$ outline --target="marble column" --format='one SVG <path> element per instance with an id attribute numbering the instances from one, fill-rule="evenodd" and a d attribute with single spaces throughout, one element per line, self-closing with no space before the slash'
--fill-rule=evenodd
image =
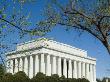
<path id="1" fill-rule="evenodd" d="M 18 61 L 16 57 L 15 62 L 14 74 L 15 73 L 19 72 L 18 71 Z"/>
<path id="2" fill-rule="evenodd" d="M 79 60 L 78 65 L 78 78 L 81 78 L 81 62 Z"/>
<path id="3" fill-rule="evenodd" d="M 6 69 L 7 73 L 10 73 L 10 60 L 7 60 L 6 63 Z"/>
<path id="4" fill-rule="evenodd" d="M 19 70 L 20 59 L 18 57 L 17 61 L 18 59 L 18 72 Z"/>
<path id="5" fill-rule="evenodd" d="M 35 76 L 39 71 L 39 57 L 38 56 L 40 55 L 35 55 Z"/>
<path id="6" fill-rule="evenodd" d="M 90 64 L 86 63 L 86 79 L 90 80 L 89 79 L 89 65 Z"/>
<path id="7" fill-rule="evenodd" d="M 44 58 L 44 54 L 41 54 L 41 68 L 40 66 L 41 72 L 45 74 L 45 65 Z"/>
<path id="8" fill-rule="evenodd" d="M 82 78 L 85 78 L 85 63 L 83 61 L 82 66 Z"/>
<path id="9" fill-rule="evenodd" d="M 56 74 L 56 58 L 57 57 L 53 56 L 52 67 L 52 74 Z"/>
<path id="10" fill-rule="evenodd" d="M 93 65 L 93 81 L 96 82 L 96 65 Z"/>
<path id="11" fill-rule="evenodd" d="M 27 76 L 28 74 L 28 58 L 26 56 L 24 59 L 24 71 L 26 74 Z"/>
<path id="12" fill-rule="evenodd" d="M 63 74 L 67 79 L 67 66 L 66 59 L 64 59 L 63 63 L 64 67 L 63 70 Z"/>
<path id="13" fill-rule="evenodd" d="M 76 78 L 77 78 L 77 61 L 74 60 L 74 66 L 73 77 Z"/>
<path id="14" fill-rule="evenodd" d="M 14 71 L 13 64 L 13 59 L 11 59 L 10 62 L 10 73 L 14 74 L 13 73 L 13 69 Z"/>
<path id="15" fill-rule="evenodd" d="M 33 78 L 33 56 L 30 56 L 29 69 L 29 77 L 32 78 Z"/>
<path id="16" fill-rule="evenodd" d="M 22 67 L 22 69 L 25 73 L 24 69 L 25 65 L 25 57 L 22 58 L 22 64 L 23 62 Z"/>
<path id="17" fill-rule="evenodd" d="M 93 82 L 93 75 L 92 64 L 90 64 L 90 81 Z"/>
<path id="18" fill-rule="evenodd" d="M 47 57 L 46 61 L 47 59 L 46 70 L 46 74 L 47 76 L 51 76 L 51 68 L 50 59 L 50 55 L 47 55 L 46 59 Z"/>
<path id="19" fill-rule="evenodd" d="M 68 78 L 72 78 L 72 62 L 73 61 L 69 60 L 69 65 L 68 74 Z"/>
<path id="20" fill-rule="evenodd" d="M 23 71 L 23 61 L 21 57 L 19 60 L 19 71 Z"/>
<path id="21" fill-rule="evenodd" d="M 58 75 L 61 76 L 61 59 L 62 58 L 58 57 Z"/>

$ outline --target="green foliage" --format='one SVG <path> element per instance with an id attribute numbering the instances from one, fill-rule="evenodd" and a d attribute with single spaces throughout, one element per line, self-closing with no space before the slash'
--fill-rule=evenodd
<path id="1" fill-rule="evenodd" d="M 64 26 L 67 31 L 70 30 L 75 30 L 80 34 L 84 33 L 82 32 L 87 32 L 94 36 L 96 38 L 100 41 L 102 42 L 102 43 L 106 48 L 110 55 L 110 1 L 108 0 L 94 0 L 90 2 L 88 1 L 90 0 L 69 0 L 63 3 L 60 2 L 60 0 L 51 0 L 51 1 L 47 6 L 44 12 L 45 16 L 45 19 L 39 22 L 38 25 L 41 27 L 39 28 L 45 29 L 45 32 L 48 32 L 52 30 L 52 28 L 56 26 L 56 25 L 60 25 Z"/>
<path id="2" fill-rule="evenodd" d="M 1 82 L 14 82 L 14 76 L 10 73 L 8 73 L 4 75 L 3 76 L 1 80 Z"/>
<path id="3" fill-rule="evenodd" d="M 29 78 L 24 72 L 20 71 L 15 74 L 14 75 L 14 82 L 30 82 L 30 79 Z"/>
<path id="4" fill-rule="evenodd" d="M 31 79 L 31 82 L 45 82 L 46 75 L 40 72 L 36 74 L 36 76 Z"/>
<path id="5" fill-rule="evenodd" d="M 3 65 L 4 64 L 0 64 L 0 79 L 5 73 L 5 69 Z"/>
<path id="6" fill-rule="evenodd" d="M 102 80 L 97 78 L 96 81 L 98 82 L 110 82 L 110 78 L 104 77 Z M 107 81 L 107 80 L 108 80 L 109 81 Z"/>
<path id="7" fill-rule="evenodd" d="M 83 78 L 80 80 L 83 82 L 89 82 L 87 79 Z"/>
<path id="8" fill-rule="evenodd" d="M 53 74 L 51 77 L 51 82 L 60 82 L 60 79 L 58 75 L 57 74 Z"/>
<path id="9" fill-rule="evenodd" d="M 108 82 L 110 82 L 110 78 L 104 77 L 101 82 L 107 82 L 108 79 Z"/>
<path id="10" fill-rule="evenodd" d="M 60 78 L 60 82 L 66 82 L 66 80 L 64 79 L 66 79 L 64 75 L 63 74 Z"/>
<path id="11" fill-rule="evenodd" d="M 77 82 L 77 79 L 73 78 L 72 79 L 73 82 Z M 83 82 L 83 80 L 81 81 Z M 88 80 L 87 82 L 89 82 Z M 85 82 L 86 82 L 86 81 L 85 80 Z"/>
<path id="12" fill-rule="evenodd" d="M 83 78 L 77 78 L 79 79 L 71 78 L 66 78 L 63 76 L 60 77 L 56 74 L 51 75 L 53 76 L 46 76 L 46 77 L 45 81 L 48 82 L 89 82 L 87 79 Z"/>
<path id="13" fill-rule="evenodd" d="M 46 75 L 45 82 L 53 82 L 51 80 L 51 76 L 47 76 Z"/>
<path id="14" fill-rule="evenodd" d="M 17 40 L 23 39 L 24 36 L 29 36 L 30 39 L 32 37 L 28 34 L 36 35 L 34 34 L 38 35 L 36 34 L 40 34 L 42 33 L 38 31 L 38 32 L 34 30 L 30 30 L 31 22 L 29 19 L 30 19 L 30 12 L 24 12 L 24 8 L 23 10 L 24 5 L 28 3 L 29 5 L 31 2 L 35 2 L 37 0 L 10 0 L 12 1 L 6 0 L 0 0 L 0 54 L 2 54 L 6 53 L 9 49 L 10 51 L 13 50 L 12 47 L 12 45 L 16 45 L 14 44 L 18 42 L 16 41 L 17 42 L 13 42 L 16 40 L 12 39 L 14 34 L 18 35 L 17 38 Z M 6 40 L 11 34 L 10 41 L 11 39 L 10 44 L 7 44 Z M 2 60 L 4 60 L 1 55 L 0 58 L 2 61 L 2 62 L 4 65 L 5 67 L 5 61 Z M 5 45 L 7 47 L 2 47 Z"/>
<path id="15" fill-rule="evenodd" d="M 83 78 L 82 79 L 78 78 L 80 79 L 70 78 L 66 78 L 63 76 L 60 77 L 56 74 L 50 75 L 52 76 L 47 76 L 44 74 L 40 72 L 39 73 L 38 72 L 36 76 L 30 79 L 29 78 L 24 72 L 20 71 L 20 72 L 15 73 L 17 74 L 12 75 L 11 73 L 7 73 L 2 76 L 2 78 L 0 78 L 0 82 L 90 82 L 88 80 Z"/>
<path id="16" fill-rule="evenodd" d="M 99 82 L 103 82 L 101 80 L 97 78 L 96 81 Z"/>

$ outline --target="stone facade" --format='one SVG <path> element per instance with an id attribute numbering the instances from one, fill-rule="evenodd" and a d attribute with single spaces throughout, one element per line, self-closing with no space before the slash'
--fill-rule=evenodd
<path id="1" fill-rule="evenodd" d="M 96 59 L 87 56 L 87 51 L 76 48 L 69 45 L 58 42 L 51 40 L 49 40 L 45 38 L 41 38 L 41 39 L 34 40 L 29 42 L 22 43 L 17 45 L 17 47 L 16 51 L 8 52 L 6 56 L 7 62 L 7 72 L 14 74 L 15 73 L 19 71 L 23 71 L 31 78 L 37 74 L 39 72 L 41 72 L 49 76 L 52 74 L 58 74 L 60 76 L 64 75 L 65 77 L 70 78 L 86 78 L 92 82 L 96 82 Z"/>

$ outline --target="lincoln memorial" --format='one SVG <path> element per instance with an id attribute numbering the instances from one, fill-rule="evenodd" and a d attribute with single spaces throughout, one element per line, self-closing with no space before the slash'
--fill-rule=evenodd
<path id="1" fill-rule="evenodd" d="M 31 78 L 37 74 L 39 72 L 41 72 L 49 76 L 53 74 L 58 74 L 60 76 L 64 75 L 67 78 L 85 78 L 89 80 L 91 82 L 96 82 L 96 59 L 91 57 L 87 56 L 87 51 L 77 48 L 73 46 L 68 45 L 63 43 L 57 42 L 56 41 L 44 38 L 40 38 L 38 39 L 23 43 L 17 45 L 17 47 L 15 51 L 13 51 L 6 53 L 7 73 L 8 72 L 14 74 L 19 71 L 23 71 Z"/>

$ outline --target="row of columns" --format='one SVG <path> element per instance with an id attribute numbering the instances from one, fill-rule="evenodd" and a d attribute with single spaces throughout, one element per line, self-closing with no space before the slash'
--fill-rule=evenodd
<path id="1" fill-rule="evenodd" d="M 32 56 L 32 55 L 28 57 L 18 58 L 10 60 L 8 60 L 8 66 L 9 64 L 8 72 L 13 73 L 15 73 L 19 71 L 24 71 L 26 74 L 27 75 L 31 78 L 37 74 L 39 72 L 41 72 L 49 76 L 52 74 L 58 74 L 59 76 L 64 75 L 65 77 L 72 78 L 86 78 L 92 82 L 95 82 L 96 78 L 96 72 L 95 68 L 96 69 L 94 64 L 84 63 L 84 62 L 72 60 L 64 58 L 53 56 L 42 54 L 38 54 L 40 55 L 36 55 Z"/>

